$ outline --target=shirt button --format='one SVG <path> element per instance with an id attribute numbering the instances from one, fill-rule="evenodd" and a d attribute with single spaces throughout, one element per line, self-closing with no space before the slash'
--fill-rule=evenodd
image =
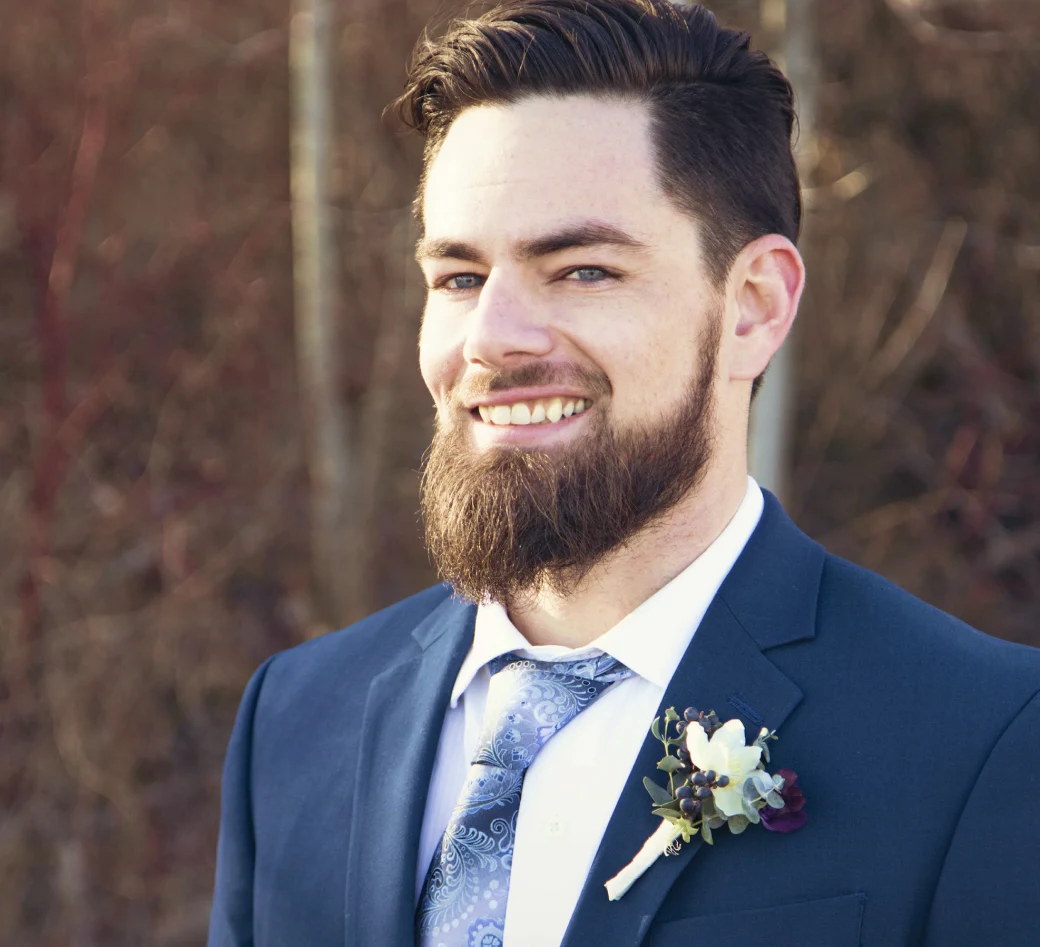
<path id="1" fill-rule="evenodd" d="M 566 832 L 566 823 L 562 820 L 558 818 L 551 818 L 548 824 L 548 831 L 550 836 L 555 837 L 563 836 Z"/>

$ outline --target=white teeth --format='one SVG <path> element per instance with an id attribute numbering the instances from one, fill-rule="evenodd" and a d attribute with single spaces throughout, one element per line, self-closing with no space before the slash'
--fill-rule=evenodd
<path id="1" fill-rule="evenodd" d="M 511 405 L 479 405 L 477 409 L 481 418 L 484 423 L 503 426 L 508 425 L 517 425 L 524 426 L 532 424 L 555 423 L 566 417 L 581 413 L 586 410 L 590 403 L 583 398 L 564 402 L 562 398 L 557 397 L 550 400 L 547 404 L 540 401 L 532 405 L 522 402 Z"/>
<path id="2" fill-rule="evenodd" d="M 531 411 L 525 403 L 519 403 L 512 406 L 510 418 L 510 423 L 514 425 L 529 425 L 532 421 Z"/>

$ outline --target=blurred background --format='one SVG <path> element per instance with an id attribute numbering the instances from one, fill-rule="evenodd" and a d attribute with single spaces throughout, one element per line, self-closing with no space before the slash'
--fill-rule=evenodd
<path id="1" fill-rule="evenodd" d="M 417 470 L 430 434 L 431 404 L 417 372 L 415 346 L 423 295 L 409 210 L 419 169 L 420 143 L 380 113 L 402 86 L 408 52 L 425 24 L 462 8 L 435 0 L 38 0 L 0 4 L 0 944 L 7 945 L 203 945 L 214 865 L 221 761 L 243 684 L 267 655 L 348 623 L 433 581 L 419 532 Z M 754 437 L 755 468 L 805 530 L 831 548 L 994 635 L 1040 646 L 1040 4 L 1033 0 L 720 0 L 712 6 L 726 24 L 743 26 L 791 72 L 800 100 L 809 284 L 796 335 L 761 395 Z"/>

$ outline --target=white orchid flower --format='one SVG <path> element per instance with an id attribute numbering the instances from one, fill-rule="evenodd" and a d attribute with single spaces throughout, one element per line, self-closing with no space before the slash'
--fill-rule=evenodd
<path id="1" fill-rule="evenodd" d="M 743 814 L 742 799 L 743 782 L 760 766 L 762 746 L 745 746 L 745 736 L 743 724 L 737 719 L 730 719 L 709 738 L 700 724 L 692 723 L 687 727 L 686 746 L 693 764 L 703 771 L 713 770 L 719 776 L 728 776 L 728 784 L 723 787 L 716 786 L 712 791 L 716 808 L 727 818 Z"/>

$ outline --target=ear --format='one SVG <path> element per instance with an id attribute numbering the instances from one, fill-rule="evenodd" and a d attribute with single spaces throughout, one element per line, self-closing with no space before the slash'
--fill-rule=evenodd
<path id="1" fill-rule="evenodd" d="M 795 318 L 805 281 L 804 265 L 798 250 L 790 240 L 778 234 L 770 234 L 757 239 L 745 247 L 734 262 L 730 276 L 730 293 L 737 313 L 730 342 L 729 377 L 731 381 L 751 381 L 761 374 L 788 334 Z"/>

